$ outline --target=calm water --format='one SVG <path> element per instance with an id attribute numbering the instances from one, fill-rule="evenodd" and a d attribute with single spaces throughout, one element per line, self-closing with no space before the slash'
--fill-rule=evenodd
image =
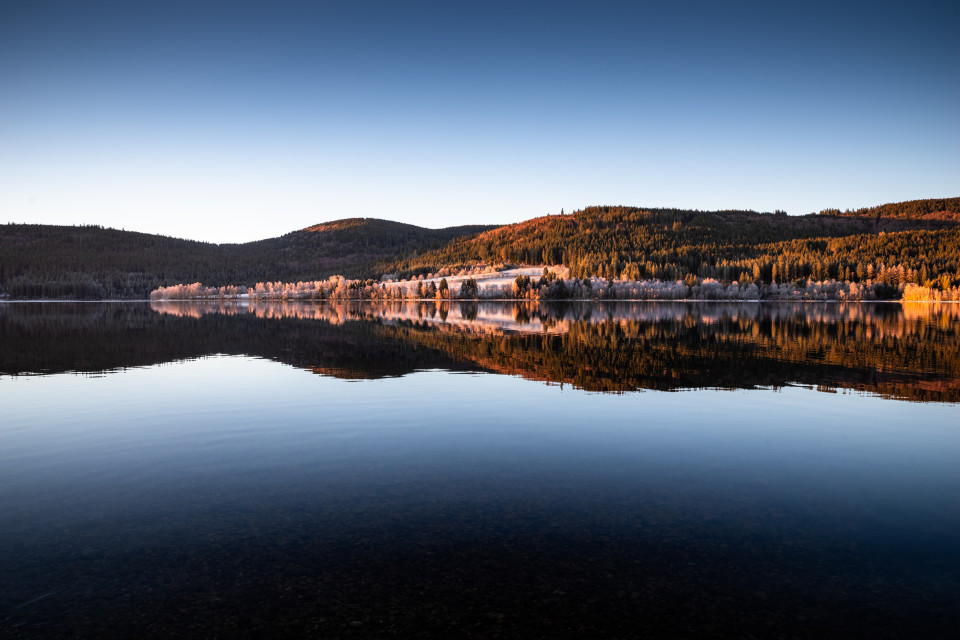
<path id="1" fill-rule="evenodd" d="M 637 637 L 954 637 L 960 615 L 960 305 L 716 304 L 401 304 L 379 305 L 56 304 L 0 304 L 0 635 L 15 637 Z"/>

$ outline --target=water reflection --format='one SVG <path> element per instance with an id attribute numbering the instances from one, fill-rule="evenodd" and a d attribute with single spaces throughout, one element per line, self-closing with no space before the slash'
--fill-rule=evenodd
<path id="1" fill-rule="evenodd" d="M 960 304 L 673 303 L 667 302 L 563 303 L 410 302 L 321 304 L 279 301 L 156 302 L 136 305 L 61 304 L 0 306 L 0 374 L 107 371 L 222 353 L 264 357 L 326 375 L 356 379 L 403 375 L 423 369 L 472 370 L 495 372 L 604 392 L 714 388 L 730 389 L 803 385 L 826 391 L 850 389 L 903 400 L 960 402 Z"/>
<path id="2" fill-rule="evenodd" d="M 240 304 L 0 304 L 0 558 L 0 635 L 28 638 L 311 637 L 697 637 L 936 638 L 956 635 L 960 582 L 960 481 L 955 406 L 930 402 L 921 405 L 876 397 L 957 403 L 957 305 L 691 304 Z M 553 382 L 602 391 L 765 387 L 757 391 L 601 394 L 558 388 Z M 863 389 L 870 394 L 821 394 L 814 390 Z M 448 375 L 449 371 L 501 372 L 505 375 Z"/>

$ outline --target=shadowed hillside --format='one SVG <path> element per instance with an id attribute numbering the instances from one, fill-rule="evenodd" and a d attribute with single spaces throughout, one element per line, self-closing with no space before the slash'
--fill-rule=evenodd
<path id="1" fill-rule="evenodd" d="M 260 259 L 260 268 L 268 272 L 271 267 L 270 259 L 279 261 L 273 267 L 280 267 L 297 276 L 275 276 L 274 280 L 314 279 L 340 274 L 356 278 L 379 278 L 378 264 L 385 260 L 438 248 L 458 237 L 472 235 L 495 227 L 488 225 L 473 225 L 434 229 L 430 229 L 393 221 L 369 218 L 353 218 L 319 224 L 275 238 L 238 245 L 239 259 Z"/>
<path id="2" fill-rule="evenodd" d="M 160 286 L 199 281 L 214 286 L 237 284 L 251 285 L 264 280 L 313 280 L 339 274 L 362 278 L 379 277 L 373 266 L 380 261 L 440 247 L 451 239 L 491 228 L 483 226 L 457 227 L 435 230 L 379 219 L 348 219 L 318 225 L 275 238 L 242 244 L 214 244 L 92 226 L 64 226 L 9 224 L 0 226 L 0 292 L 15 298 L 147 298 L 150 291 Z"/>

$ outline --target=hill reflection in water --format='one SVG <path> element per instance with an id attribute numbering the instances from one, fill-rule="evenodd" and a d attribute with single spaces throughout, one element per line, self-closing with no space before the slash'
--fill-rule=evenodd
<path id="1" fill-rule="evenodd" d="M 316 304 L 279 301 L 242 303 L 198 302 L 156 302 L 148 304 L 18 304 L 0 306 L 0 374 L 107 371 L 223 353 L 267 358 L 321 374 L 357 379 L 399 376 L 425 369 L 496 372 L 602 392 L 711 388 L 734 389 L 804 385 L 827 391 L 850 389 L 902 400 L 960 402 L 960 304 L 683 303 L 653 302 L 563 303 L 427 302 Z"/>

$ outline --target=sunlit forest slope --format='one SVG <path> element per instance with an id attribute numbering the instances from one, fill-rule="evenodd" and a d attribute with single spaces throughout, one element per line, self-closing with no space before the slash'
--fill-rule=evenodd
<path id="1" fill-rule="evenodd" d="M 845 213 L 831 212 L 801 216 L 740 211 L 707 212 L 672 209 L 647 209 L 619 206 L 592 207 L 566 215 L 547 216 L 461 238 L 438 250 L 405 259 L 384 268 L 404 274 L 434 271 L 443 266 L 452 267 L 490 261 L 536 265 L 563 264 L 574 277 L 600 276 L 605 278 L 679 280 L 686 278 L 713 278 L 727 282 L 782 282 L 832 279 L 859 282 L 881 278 L 894 288 L 910 281 L 923 286 L 954 286 L 960 282 L 960 201 L 960 197 L 944 200 L 915 201 Z"/>
<path id="2" fill-rule="evenodd" d="M 938 219 L 960 221 L 960 199 L 955 198 L 947 199 L 931 199 L 907 201 L 854 210 L 841 211 L 837 210 L 824 210 L 821 214 L 852 216 L 907 218 Z"/>

